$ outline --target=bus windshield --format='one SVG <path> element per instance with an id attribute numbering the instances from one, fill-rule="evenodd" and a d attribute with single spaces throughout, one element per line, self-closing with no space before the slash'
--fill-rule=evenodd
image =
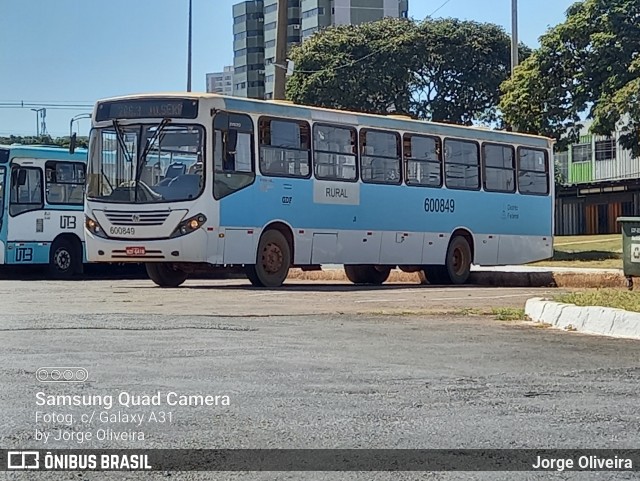
<path id="1" fill-rule="evenodd" d="M 4 209 L 4 194 L 5 172 L 5 168 L 1 166 L 0 167 L 0 229 L 2 225 L 2 220 Z"/>
<path id="2" fill-rule="evenodd" d="M 191 200 L 196 198 L 202 193 L 204 186 L 204 133 L 202 127 L 194 125 L 170 125 L 168 120 L 164 120 L 158 124 L 140 124 L 123 126 L 114 121 L 112 127 L 92 130 L 88 170 L 87 195 L 89 199 L 118 203 L 150 203 Z"/>

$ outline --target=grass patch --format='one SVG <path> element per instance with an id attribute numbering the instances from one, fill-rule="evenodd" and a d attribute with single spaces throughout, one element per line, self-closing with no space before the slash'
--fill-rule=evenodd
<path id="1" fill-rule="evenodd" d="M 592 291 L 577 292 L 558 295 L 554 297 L 554 301 L 582 306 L 599 306 L 623 309 L 629 311 L 640 312 L 640 292 L 631 292 L 623 290 L 607 289 L 600 289 Z"/>
<path id="2" fill-rule="evenodd" d="M 495 316 L 497 320 L 506 321 L 516 321 L 525 319 L 525 313 L 524 309 L 518 308 L 493 308 L 490 313 Z"/>
<path id="3" fill-rule="evenodd" d="M 618 269 L 622 269 L 622 237 L 619 233 L 612 235 L 570 236 L 554 237 L 554 256 L 550 259 L 532 264 L 538 266 L 561 267 L 601 268 Z"/>

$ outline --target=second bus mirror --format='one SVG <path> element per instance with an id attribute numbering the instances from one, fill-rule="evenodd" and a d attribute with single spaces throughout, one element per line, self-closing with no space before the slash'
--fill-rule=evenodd
<path id="1" fill-rule="evenodd" d="M 70 141 L 69 150 L 70 154 L 73 154 L 75 151 L 77 144 L 77 135 L 78 134 L 74 133 L 70 136 Z"/>
<path id="2" fill-rule="evenodd" d="M 18 186 L 24 186 L 26 183 L 27 175 L 27 171 L 23 169 L 19 169 L 17 172 L 17 182 Z"/>
<path id="3" fill-rule="evenodd" d="M 227 141 L 227 153 L 231 154 L 235 154 L 236 152 L 238 136 L 238 131 L 234 129 L 230 129 L 228 132 Z"/>

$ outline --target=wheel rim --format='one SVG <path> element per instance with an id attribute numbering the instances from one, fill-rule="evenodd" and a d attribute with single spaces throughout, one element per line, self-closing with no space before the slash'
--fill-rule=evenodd
<path id="1" fill-rule="evenodd" d="M 55 252 L 54 259 L 54 263 L 59 270 L 63 271 L 67 271 L 71 266 L 71 256 L 69 252 L 65 249 L 59 249 Z"/>
<path id="2" fill-rule="evenodd" d="M 463 275 L 467 269 L 466 255 L 463 249 L 459 247 L 456 247 L 453 252 L 452 265 L 454 271 L 456 275 Z"/>
<path id="3" fill-rule="evenodd" d="M 269 243 L 263 248 L 262 259 L 262 264 L 264 271 L 268 274 L 277 274 L 281 269 L 284 261 L 282 250 L 279 245 L 273 243 Z"/>

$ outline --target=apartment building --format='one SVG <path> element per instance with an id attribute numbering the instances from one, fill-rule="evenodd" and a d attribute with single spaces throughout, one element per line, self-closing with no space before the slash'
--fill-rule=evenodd
<path id="1" fill-rule="evenodd" d="M 234 95 L 269 99 L 273 96 L 275 72 L 275 55 L 277 24 L 277 8 L 278 0 L 253 0 L 236 4 L 233 9 L 234 23 L 234 64 L 236 71 L 234 77 Z M 321 29 L 335 25 L 356 24 L 379 20 L 385 17 L 408 18 L 408 0 L 288 0 L 287 42 L 288 48 L 299 43 Z M 243 50 L 251 47 L 243 42 L 250 37 L 253 56 Z M 242 74 L 253 69 L 257 72 L 251 79 Z M 254 86 L 250 90 L 249 83 Z"/>
<path id="2" fill-rule="evenodd" d="M 217 93 L 225 95 L 233 95 L 233 84 L 234 66 L 225 66 L 222 72 L 206 73 L 206 91 L 210 93 Z"/>

